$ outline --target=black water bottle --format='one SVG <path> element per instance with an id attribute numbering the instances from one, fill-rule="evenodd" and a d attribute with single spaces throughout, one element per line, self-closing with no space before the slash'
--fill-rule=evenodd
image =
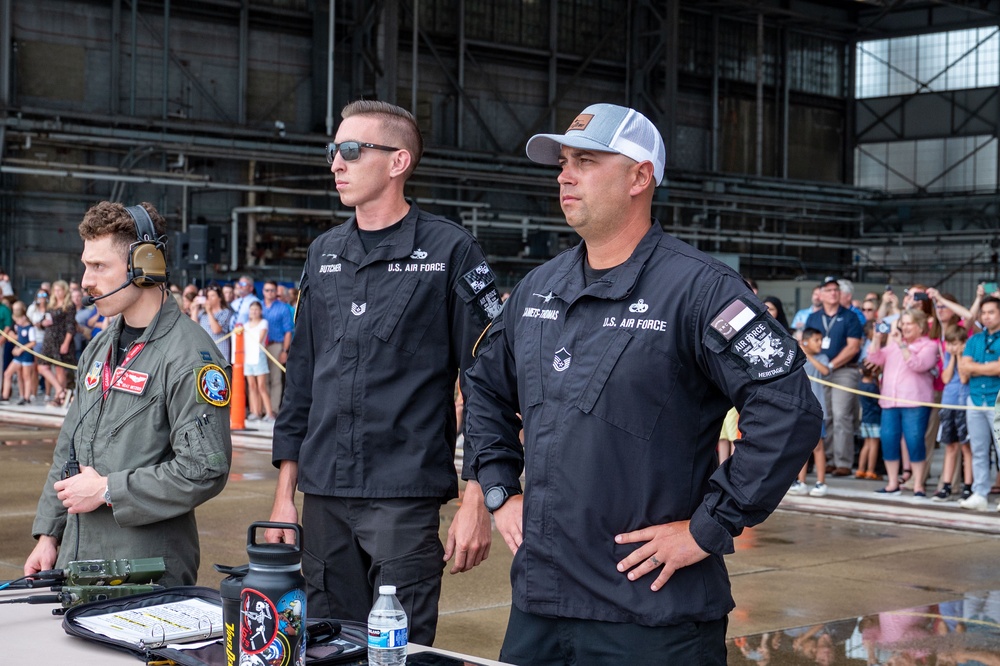
<path id="1" fill-rule="evenodd" d="M 301 572 L 301 551 L 302 529 L 296 524 L 269 522 L 254 522 L 248 530 L 247 549 L 249 560 L 249 571 L 244 579 L 240 599 L 240 665 L 262 663 L 272 666 L 305 666 L 305 634 L 306 602 L 305 581 Z M 256 543 L 256 533 L 259 528 L 268 528 L 294 531 L 296 535 L 295 543 Z"/>
<path id="2" fill-rule="evenodd" d="M 234 567 L 225 565 L 215 564 L 214 568 L 219 572 L 228 576 L 220 582 L 220 594 L 222 602 L 222 611 L 224 631 L 225 666 L 239 666 L 239 643 L 240 605 L 243 580 L 248 572 L 248 564 Z"/>

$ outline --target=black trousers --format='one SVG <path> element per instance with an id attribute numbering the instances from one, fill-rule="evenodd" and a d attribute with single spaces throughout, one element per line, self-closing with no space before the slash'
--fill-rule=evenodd
<path id="1" fill-rule="evenodd" d="M 512 605 L 506 633 L 499 660 L 522 666 L 661 666 L 672 664 L 688 666 L 726 666 L 725 640 L 728 618 L 706 622 L 689 622 L 663 627 L 649 627 L 626 623 L 618 623 L 570 618 L 554 618 L 525 613 Z"/>
<path id="2" fill-rule="evenodd" d="M 398 598 L 408 617 L 409 641 L 430 646 L 435 639 L 442 573 L 444 568 L 443 547 L 438 536 L 441 500 L 422 498 L 366 499 L 327 497 L 306 494 L 304 498 L 302 515 L 303 533 L 303 573 L 307 583 L 307 613 L 309 617 L 322 617 L 366 622 L 380 585 L 396 585 Z"/>

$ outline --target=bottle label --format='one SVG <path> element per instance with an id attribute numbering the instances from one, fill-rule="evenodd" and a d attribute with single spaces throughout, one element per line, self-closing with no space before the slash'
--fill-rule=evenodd
<path id="1" fill-rule="evenodd" d="M 406 628 L 380 630 L 369 626 L 368 631 L 368 646 L 371 648 L 395 648 L 407 646 L 407 641 L 408 629 Z"/>

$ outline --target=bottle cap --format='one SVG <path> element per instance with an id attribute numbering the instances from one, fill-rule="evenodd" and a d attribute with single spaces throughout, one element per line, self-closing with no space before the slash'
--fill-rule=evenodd
<path id="1" fill-rule="evenodd" d="M 380 585 L 379 588 L 379 595 L 395 595 L 396 591 L 396 586 L 392 585 Z"/>

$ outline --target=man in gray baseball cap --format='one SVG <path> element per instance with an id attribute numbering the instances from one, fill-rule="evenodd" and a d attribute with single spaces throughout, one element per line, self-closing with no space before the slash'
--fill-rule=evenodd
<path id="1" fill-rule="evenodd" d="M 605 103 L 590 105 L 576 117 L 564 134 L 539 134 L 532 137 L 526 145 L 527 157 L 539 164 L 558 165 L 562 146 L 602 152 L 619 153 L 639 162 L 649 161 L 653 166 L 653 175 L 657 185 L 661 185 L 664 175 L 665 149 L 661 136 L 656 128 L 644 115 L 633 109 Z"/>
<path id="2" fill-rule="evenodd" d="M 559 166 L 559 202 L 568 222 L 583 242 L 530 272 L 517 286 L 477 348 L 475 362 L 466 375 L 466 439 L 473 469 L 501 537 L 515 555 L 512 566 L 512 606 L 500 660 L 514 664 L 726 664 L 726 616 L 734 606 L 724 560 L 740 531 L 765 519 L 778 504 L 820 437 L 821 412 L 802 367 L 805 358 L 786 330 L 774 321 L 737 272 L 666 233 L 652 214 L 653 191 L 664 178 L 665 149 L 657 128 L 638 111 L 609 104 L 595 104 L 578 115 L 565 134 L 537 134 L 526 143 L 529 159 Z M 732 405 L 740 411 L 742 438 L 733 455 L 720 468 L 715 451 L 723 418 Z"/>

